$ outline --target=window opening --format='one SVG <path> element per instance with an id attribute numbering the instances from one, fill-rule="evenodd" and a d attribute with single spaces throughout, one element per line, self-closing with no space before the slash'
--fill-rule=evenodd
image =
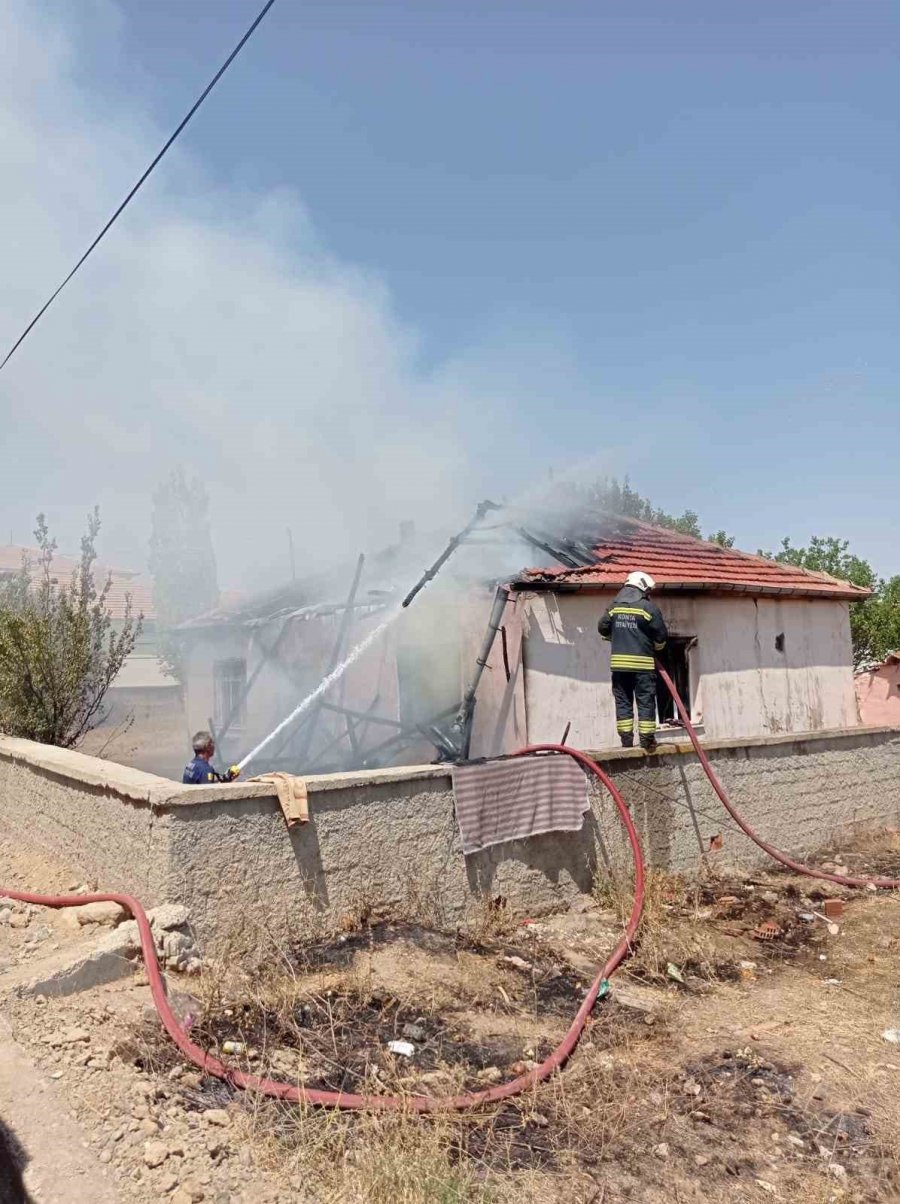
<path id="1" fill-rule="evenodd" d="M 689 652 L 696 643 L 695 637 L 686 637 L 670 636 L 665 649 L 656 656 L 672 679 L 689 715 L 692 710 L 690 683 Z M 657 680 L 657 707 L 659 723 L 667 723 L 678 719 L 677 711 L 674 701 L 662 679 Z"/>
<path id="2" fill-rule="evenodd" d="M 231 722 L 232 729 L 241 727 L 245 723 L 246 711 L 244 696 L 247 680 L 246 661 L 241 657 L 214 662 L 214 712 L 217 727 L 222 727 L 231 717 L 237 706 L 238 708 Z"/>

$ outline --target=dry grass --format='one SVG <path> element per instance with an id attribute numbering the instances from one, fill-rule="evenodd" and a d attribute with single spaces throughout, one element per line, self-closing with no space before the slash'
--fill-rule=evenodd
<path id="1" fill-rule="evenodd" d="M 631 1022 L 620 1018 L 606 1029 L 599 1042 L 587 1041 L 568 1073 L 506 1105 L 469 1114 L 437 1113 L 429 1116 L 331 1113 L 302 1107 L 286 1108 L 257 1099 L 244 1117 L 245 1131 L 265 1164 L 293 1185 L 316 1181 L 323 1204 L 389 1204 L 440 1204 L 445 1201 L 487 1204 L 527 1204 L 550 1201 L 598 1200 L 598 1171 L 620 1151 L 636 1147 L 658 1121 L 659 1103 L 646 1107 L 646 1075 L 630 1064 L 637 1051 L 651 1039 L 645 1028 L 635 1033 Z M 662 1065 L 655 1071 L 660 1088 L 657 1098 L 665 1109 L 668 1072 Z"/>
<path id="2" fill-rule="evenodd" d="M 782 874 L 751 882 L 650 873 L 640 942 L 621 974 L 642 981 L 657 1002 L 653 1023 L 613 998 L 601 1006 L 566 1071 L 521 1098 L 473 1114 L 343 1114 L 241 1097 L 241 1127 L 260 1164 L 276 1171 L 289 1189 L 324 1204 L 538 1204 L 634 1204 L 692 1204 L 772 1198 L 814 1204 L 863 1204 L 900 1199 L 900 1056 L 881 1040 L 881 1030 L 899 1023 L 894 956 L 900 937 L 900 898 L 861 896 L 849 900 L 838 938 L 795 917 L 810 886 Z M 478 1083 L 479 1066 L 450 1058 L 431 1070 L 418 1052 L 415 1063 L 382 1057 L 385 1042 L 410 1017 L 456 1041 L 467 1027 L 471 1052 L 490 1034 L 531 1031 L 558 1036 L 575 1007 L 569 995 L 538 997 L 542 958 L 560 956 L 522 933 L 500 904 L 474 911 L 464 936 L 415 939 L 402 925 L 384 926 L 374 934 L 345 933 L 349 957 L 340 956 L 340 941 L 309 945 L 302 969 L 295 950 L 282 950 L 269 972 L 248 974 L 221 967 L 201 980 L 203 1007 L 198 1029 L 218 1041 L 225 1011 L 243 1008 L 236 1028 L 256 1050 L 251 1069 L 296 1081 L 327 1077 L 329 1057 L 346 1088 L 405 1096 L 424 1090 L 440 1096 Z M 632 902 L 629 882 L 597 884 L 597 901 L 623 923 Z M 751 928 L 769 913 L 796 927 L 780 948 L 751 940 Z M 502 956 L 516 948 L 532 963 L 532 975 L 506 968 Z M 757 967 L 739 982 L 736 965 L 750 956 Z M 502 1077 L 512 1077 L 513 1064 L 499 1061 Z M 670 977 L 670 964 L 683 973 L 684 983 Z"/>
<path id="3" fill-rule="evenodd" d="M 484 896 L 473 903 L 466 916 L 461 930 L 473 944 L 488 944 L 495 941 L 507 939 L 518 933 L 522 919 L 510 911 L 503 897 L 492 898 Z"/>
<path id="4" fill-rule="evenodd" d="M 487 1185 L 479 1180 L 478 1168 L 462 1161 L 457 1157 L 459 1125 L 450 1117 L 431 1117 L 423 1121 L 408 1114 L 371 1114 L 353 1115 L 305 1108 L 279 1109 L 267 1104 L 247 1113 L 244 1130 L 258 1151 L 261 1161 L 274 1169 L 295 1189 L 315 1183 L 316 1197 L 324 1204 L 465 1204 L 488 1204 L 496 1198 Z"/>
<path id="5" fill-rule="evenodd" d="M 707 923 L 713 912 L 703 901 L 704 887 L 700 880 L 651 869 L 647 874 L 644 905 L 638 937 L 631 956 L 620 972 L 627 978 L 661 985 L 672 981 L 669 967 L 703 981 L 712 981 L 725 977 L 736 977 L 733 949 L 723 953 L 721 938 Z M 594 895 L 601 907 L 614 912 L 624 926 L 633 903 L 633 883 L 599 875 L 595 882 Z"/>

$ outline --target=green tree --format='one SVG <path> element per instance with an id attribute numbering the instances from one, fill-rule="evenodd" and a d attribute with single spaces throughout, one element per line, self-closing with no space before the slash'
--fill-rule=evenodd
<path id="1" fill-rule="evenodd" d="M 159 654 L 170 675 L 183 680 L 182 649 L 175 629 L 179 624 L 214 607 L 218 600 L 217 570 L 210 529 L 208 495 L 202 482 L 196 478 L 188 480 L 183 468 L 178 466 L 154 493 L 149 565 L 153 578 L 153 595 L 159 633 Z"/>
<path id="2" fill-rule="evenodd" d="M 863 643 L 864 654 L 860 657 L 860 661 L 883 661 L 889 653 L 900 650 L 900 575 L 879 581 L 874 596 L 861 606 L 864 612 Z"/>
<path id="3" fill-rule="evenodd" d="M 718 531 L 713 533 L 708 536 L 709 541 L 718 545 L 724 548 L 733 548 L 736 537 L 730 536 L 722 529 Z"/>
<path id="4" fill-rule="evenodd" d="M 773 555 L 765 552 L 759 553 L 781 563 L 789 564 L 812 571 L 823 572 L 864 588 L 874 588 L 877 582 L 876 575 L 870 564 L 849 551 L 849 541 L 830 537 L 825 538 L 813 536 L 807 547 L 794 547 L 788 537 L 782 540 L 781 550 Z"/>
<path id="5" fill-rule="evenodd" d="M 813 571 L 823 572 L 873 591 L 870 598 L 850 605 L 850 621 L 855 665 L 882 660 L 891 652 L 900 648 L 900 576 L 885 580 L 878 578 L 870 563 L 850 552 L 849 541 L 836 538 L 814 536 L 807 547 L 794 547 L 788 537 L 782 541 L 781 550 L 774 554 L 763 552 L 759 553 L 782 563 L 789 564 Z"/>
<path id="6" fill-rule="evenodd" d="M 577 497 L 586 504 L 616 514 L 635 518 L 642 521 L 698 538 L 703 538 L 698 513 L 688 509 L 677 515 L 671 514 L 653 505 L 651 501 L 632 488 L 627 475 L 622 482 L 615 478 L 601 478 L 586 487 L 573 486 Z M 721 530 L 707 537 L 713 542 L 725 547 L 732 547 L 735 539 Z"/>
<path id="7" fill-rule="evenodd" d="M 58 584 L 51 569 L 57 545 L 50 537 L 44 515 L 38 515 L 35 537 L 40 552 L 34 564 L 24 557 L 20 572 L 0 584 L 0 728 L 8 734 L 69 748 L 101 721 L 104 696 L 132 649 L 140 632 L 142 617 L 133 618 L 128 598 L 124 623 L 115 627 L 106 603 L 111 579 L 98 588 L 96 576 L 96 541 L 100 526 L 98 510 L 89 516 L 87 533 L 82 539 L 79 565 L 68 584 Z"/>

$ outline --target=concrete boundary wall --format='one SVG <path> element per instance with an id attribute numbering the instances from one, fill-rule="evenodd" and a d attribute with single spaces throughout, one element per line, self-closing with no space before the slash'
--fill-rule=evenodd
<path id="1" fill-rule="evenodd" d="M 592 809 L 580 833 L 553 834 L 500 846 L 466 858 L 461 851 L 447 766 L 406 767 L 308 778 L 312 822 L 287 830 L 270 786 L 250 782 L 192 788 L 71 751 L 0 736 L 0 825 L 25 843 L 51 852 L 93 886 L 132 892 L 149 905 L 170 899 L 190 906 L 198 933 L 207 948 L 257 949 L 264 934 L 279 943 L 337 925 L 344 917 L 384 908 L 404 908 L 438 925 L 452 926 L 487 899 L 501 897 L 519 914 L 538 914 L 590 891 L 596 875 L 609 872 L 627 856 L 614 808 L 600 787 L 592 788 Z M 705 744 L 715 768 L 735 802 L 761 834 L 787 851 L 806 854 L 846 829 L 900 824 L 900 729 L 874 728 Z M 638 823 L 648 860 L 658 867 L 687 871 L 696 868 L 714 836 L 723 836 L 719 860 L 759 863 L 763 856 L 732 824 L 713 794 L 690 745 L 672 745 L 649 760 L 637 749 L 595 754 L 620 787 Z"/>

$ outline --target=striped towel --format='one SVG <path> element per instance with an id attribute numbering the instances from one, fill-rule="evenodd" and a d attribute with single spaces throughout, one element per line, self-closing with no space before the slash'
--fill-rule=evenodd
<path id="1" fill-rule="evenodd" d="M 581 829 L 584 815 L 589 809 L 586 773 L 567 755 L 536 755 L 455 766 L 452 772 L 456 812 L 464 854 L 469 854 L 492 845 L 526 838 L 551 831 L 577 831 Z"/>

